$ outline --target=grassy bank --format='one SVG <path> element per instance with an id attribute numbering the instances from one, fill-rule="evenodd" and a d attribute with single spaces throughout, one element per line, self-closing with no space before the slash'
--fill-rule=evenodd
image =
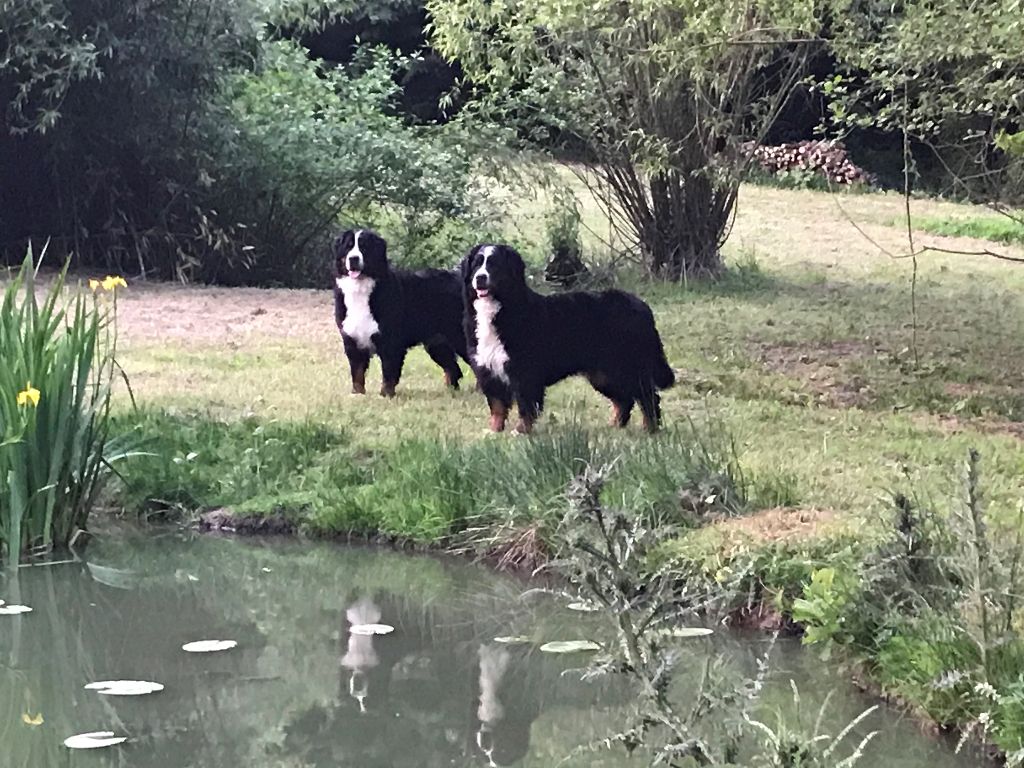
<path id="1" fill-rule="evenodd" d="M 530 530 L 540 548 L 544 543 L 544 529 L 556 525 L 563 511 L 566 482 L 589 465 L 615 464 L 615 479 L 607 491 L 624 507 L 674 519 L 695 526 L 711 515 L 735 516 L 757 509 L 798 503 L 794 479 L 784 475 L 745 473 L 728 433 L 720 424 L 688 422 L 670 429 L 655 441 L 643 437 L 587 431 L 577 423 L 564 424 L 533 439 L 464 441 L 411 438 L 374 450 L 353 439 L 350 433 L 311 422 L 222 421 L 150 411 L 122 417 L 119 427 L 137 432 L 146 455 L 135 459 L 116 490 L 116 499 L 123 508 L 158 514 L 188 515 L 191 511 L 227 508 L 241 516 L 279 514 L 295 527 L 313 536 L 351 535 L 426 545 L 479 545 L 493 550 Z"/>

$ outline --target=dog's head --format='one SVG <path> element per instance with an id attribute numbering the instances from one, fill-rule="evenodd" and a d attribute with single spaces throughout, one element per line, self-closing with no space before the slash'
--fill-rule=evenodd
<path id="1" fill-rule="evenodd" d="M 526 292 L 525 263 L 517 251 L 509 245 L 481 244 L 472 248 L 462 261 L 461 272 L 467 298 L 471 300 L 478 298 L 492 298 L 502 303 L 519 300 Z"/>
<path id="2" fill-rule="evenodd" d="M 384 277 L 388 271 L 387 248 L 385 240 L 372 230 L 362 229 L 358 230 L 347 230 L 336 237 L 333 243 L 335 277 L 341 277 L 378 279 Z"/>

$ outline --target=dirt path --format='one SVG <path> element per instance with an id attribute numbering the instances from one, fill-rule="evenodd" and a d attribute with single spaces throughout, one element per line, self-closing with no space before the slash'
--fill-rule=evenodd
<path id="1" fill-rule="evenodd" d="M 229 344 L 240 337 L 253 336 L 295 340 L 334 339 L 333 295 L 327 290 L 302 290 L 202 287 L 134 281 L 119 297 L 118 309 L 121 338 L 128 343 L 151 343 L 156 340 L 171 342 L 189 340 L 203 346 L 221 343 Z"/>

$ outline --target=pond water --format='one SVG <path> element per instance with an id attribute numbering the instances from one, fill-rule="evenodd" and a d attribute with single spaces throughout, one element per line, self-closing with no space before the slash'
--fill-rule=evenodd
<path id="1" fill-rule="evenodd" d="M 524 584 L 462 562 L 378 550 L 299 542 L 203 537 L 179 532 L 142 535 L 122 532 L 93 540 L 83 562 L 24 568 L 0 577 L 0 599 L 33 607 L 32 614 L 0 617 L 0 765 L 9 768 L 76 766 L 302 768 L 316 766 L 622 766 L 646 764 L 642 759 L 628 760 L 622 750 L 584 750 L 620 726 L 633 698 L 621 678 L 582 682 L 577 670 L 586 656 L 539 654 L 533 645 L 507 646 L 493 643 L 495 637 L 525 635 L 538 642 L 602 636 L 602 617 L 570 611 L 549 595 L 526 595 Z M 766 712 L 792 701 L 788 680 L 797 683 L 811 725 L 824 692 L 835 687 L 828 721 L 843 724 L 870 704 L 816 657 L 791 643 L 778 643 L 773 654 L 772 682 L 763 699 Z M 882 730 L 861 765 L 891 768 L 975 766 L 891 711 L 873 715 L 851 736 L 854 744 L 867 730 Z M 714 640 L 688 640 L 683 667 L 696 668 L 715 643 L 748 670 L 765 647 L 765 637 L 717 634 Z M 104 696 L 82 688 L 89 682 L 114 679 L 152 680 L 167 686 L 163 692 L 141 697 Z M 125 745 L 71 753 L 61 742 L 72 734 L 103 730 L 129 736 Z M 183 653 L 183 643 L 207 639 L 236 640 L 239 646 L 219 654 Z M 349 634 L 350 622 L 387 622 L 396 631 L 379 637 Z"/>

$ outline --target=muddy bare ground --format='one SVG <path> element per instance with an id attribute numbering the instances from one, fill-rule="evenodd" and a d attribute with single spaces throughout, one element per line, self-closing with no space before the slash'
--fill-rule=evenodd
<path id="1" fill-rule="evenodd" d="M 251 335 L 272 339 L 334 339 L 336 332 L 333 323 L 333 296 L 329 290 L 310 290 L 202 287 L 153 282 L 134 281 L 118 297 L 118 325 L 120 337 L 127 342 L 176 341 L 186 339 L 203 346 L 222 344 L 229 346 Z"/>
<path id="2" fill-rule="evenodd" d="M 787 376 L 801 382 L 814 397 L 817 403 L 833 407 L 865 407 L 873 401 L 873 395 L 869 383 L 861 376 L 848 374 L 844 369 L 851 362 L 879 355 L 879 350 L 867 342 L 845 341 L 825 345 L 805 343 L 782 345 L 762 344 L 754 351 L 754 355 L 766 371 Z"/>

